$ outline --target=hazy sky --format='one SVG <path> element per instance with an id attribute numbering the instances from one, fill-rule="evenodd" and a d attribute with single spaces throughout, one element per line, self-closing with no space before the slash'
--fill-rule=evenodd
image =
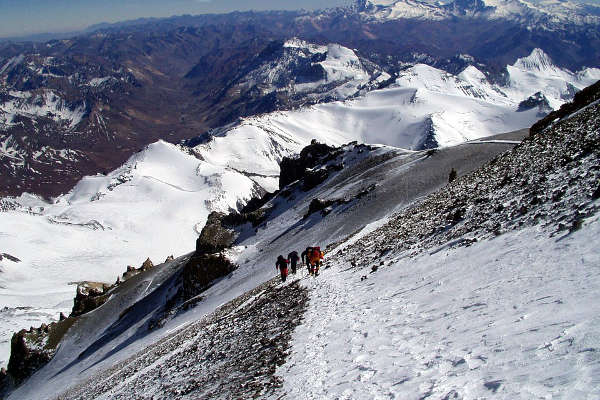
<path id="1" fill-rule="evenodd" d="M 348 4 L 350 0 L 0 0 L 0 37 L 21 36 L 35 33 L 60 32 L 78 30 L 99 22 L 114 22 L 143 17 L 162 17 L 175 15 L 225 12 L 237 10 L 294 9 L 304 8 L 309 9 L 333 7 L 340 5 Z"/>

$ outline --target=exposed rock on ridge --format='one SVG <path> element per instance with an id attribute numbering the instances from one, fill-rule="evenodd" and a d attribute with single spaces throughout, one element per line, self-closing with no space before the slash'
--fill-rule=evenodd
<path id="1" fill-rule="evenodd" d="M 76 319 L 72 317 L 66 318 L 61 314 L 61 320 L 48 325 L 44 324 L 37 328 L 24 329 L 13 335 L 11 342 L 11 354 L 7 369 L 0 372 L 0 396 L 4 395 L 12 388 L 21 384 L 36 371 L 52 359 L 63 336 L 70 327 L 75 323 Z"/>
<path id="2" fill-rule="evenodd" d="M 305 176 L 307 173 L 312 176 L 317 180 L 320 176 L 318 172 L 308 171 L 322 161 L 325 156 L 334 157 L 332 153 L 335 149 L 332 147 L 325 144 L 319 143 L 314 139 L 309 146 L 305 147 L 297 157 L 284 157 L 280 163 L 280 168 L 279 187 L 282 188 L 288 184 Z"/>

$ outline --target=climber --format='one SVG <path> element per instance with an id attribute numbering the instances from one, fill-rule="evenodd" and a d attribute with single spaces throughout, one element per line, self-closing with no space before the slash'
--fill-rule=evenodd
<path id="1" fill-rule="evenodd" d="M 308 270 L 309 274 L 311 273 L 310 266 L 310 264 L 308 260 L 308 255 L 312 250 L 312 248 L 310 247 L 306 247 L 306 248 L 301 254 L 301 259 L 303 264 L 306 265 Z"/>
<path id="2" fill-rule="evenodd" d="M 297 263 L 300 258 L 298 255 L 297 251 L 293 251 L 288 254 L 288 261 L 290 264 L 291 268 L 291 272 L 292 274 L 296 274 L 297 268 Z"/>
<path id="3" fill-rule="evenodd" d="M 287 266 L 288 260 L 287 260 L 281 255 L 279 255 L 277 259 L 276 265 L 276 269 L 279 269 L 281 274 L 281 278 L 282 282 L 285 282 L 288 274 L 288 270 Z"/>
<path id="4" fill-rule="evenodd" d="M 324 253 L 325 252 L 321 251 L 320 247 L 313 247 L 313 250 L 311 258 L 314 264 L 314 274 L 315 276 L 319 275 L 319 270 L 322 264 L 324 257 Z"/>
<path id="5" fill-rule="evenodd" d="M 324 253 L 320 249 L 320 247 L 307 247 L 307 249 L 302 253 L 304 261 L 304 256 L 306 256 L 306 263 L 308 268 L 309 274 L 317 276 L 318 275 L 320 266 L 324 257 Z"/>

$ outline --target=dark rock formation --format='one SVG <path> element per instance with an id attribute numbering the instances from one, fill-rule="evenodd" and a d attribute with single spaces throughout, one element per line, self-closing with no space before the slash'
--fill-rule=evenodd
<path id="1" fill-rule="evenodd" d="M 348 203 L 348 200 L 340 199 L 333 199 L 325 200 L 316 198 L 311 201 L 309 208 L 307 212 L 304 216 L 304 218 L 307 218 L 314 213 L 320 211 L 322 216 L 327 215 L 332 209 L 332 207 L 342 204 Z"/>
<path id="2" fill-rule="evenodd" d="M 154 265 L 150 259 L 148 257 L 144 262 L 141 267 L 141 271 L 146 271 L 154 267 Z"/>
<path id="3" fill-rule="evenodd" d="M 225 216 L 225 214 L 217 212 L 212 212 L 208 217 L 207 221 L 200 235 L 196 241 L 196 254 L 207 254 L 219 252 L 230 246 L 235 238 L 235 233 L 230 229 L 224 227 L 222 221 Z"/>
<path id="4" fill-rule="evenodd" d="M 303 183 L 302 187 L 304 191 L 307 191 L 314 188 L 324 182 L 328 178 L 329 174 L 328 170 L 324 168 L 320 168 L 315 170 L 311 169 L 306 169 L 303 178 Z"/>
<path id="5" fill-rule="evenodd" d="M 108 300 L 109 296 L 108 292 L 113 287 L 103 283 L 95 282 L 83 282 L 78 284 L 73 308 L 70 317 L 76 317 L 91 311 L 97 308 L 103 304 Z"/>
<path id="6" fill-rule="evenodd" d="M 265 193 L 262 197 L 257 197 L 253 198 L 242 208 L 241 213 L 244 214 L 248 214 L 258 210 L 277 195 L 279 191 L 274 192 L 269 192 Z"/>
<path id="7" fill-rule="evenodd" d="M 45 332 L 40 328 L 28 331 L 24 329 L 13 335 L 11 342 L 11 355 L 8 366 L 8 370 L 16 385 L 22 383 L 26 378 L 30 376 L 38 369 L 49 361 L 55 353 L 50 349 L 46 349 L 45 343 L 46 337 Z"/>
<path id="8" fill-rule="evenodd" d="M 142 264 L 139 268 L 135 268 L 135 267 L 128 265 L 126 271 L 122 275 L 122 276 L 117 278 L 117 280 L 113 286 L 119 285 L 121 283 L 140 273 L 141 272 L 146 271 L 154 267 L 154 265 L 148 257 Z"/>
<path id="9" fill-rule="evenodd" d="M 10 261 L 15 262 L 17 263 L 21 261 L 21 260 L 16 257 L 9 255 L 11 254 L 4 253 L 0 253 L 0 261 L 2 261 L 4 257 L 5 258 Z"/>
<path id="10" fill-rule="evenodd" d="M 235 270 L 236 266 L 232 263 L 222 254 L 200 254 L 192 257 L 184 267 L 182 274 L 183 281 L 181 291 L 182 289 L 183 299 L 187 300 L 197 295 L 208 288 L 216 280 L 229 274 Z"/>
<path id="11" fill-rule="evenodd" d="M 48 325 L 43 324 L 38 328 L 23 329 L 19 332 L 14 334 L 11 341 L 11 354 L 8 365 L 8 368 L 0 373 L 0 395 L 3 395 L 15 386 L 22 384 L 28 377 L 52 359 L 60 341 L 69 328 L 74 324 L 77 318 L 67 318 L 58 322 L 54 322 Z"/>
<path id="12" fill-rule="evenodd" d="M 549 103 L 548 99 L 541 92 L 537 92 L 526 99 L 519 103 L 517 111 L 520 112 L 526 111 L 537 107 L 542 115 L 543 116 L 551 112 L 552 108 Z"/>
<path id="13" fill-rule="evenodd" d="M 319 143 L 314 139 L 309 146 L 305 147 L 297 157 L 284 157 L 280 164 L 279 188 L 281 189 L 290 183 L 303 178 L 305 176 L 307 169 L 311 169 L 319 163 L 324 161 L 324 158 L 335 157 L 334 152 L 336 149 L 325 144 Z"/>
<path id="14" fill-rule="evenodd" d="M 11 390 L 14 385 L 13 379 L 12 379 L 5 368 L 1 368 L 0 371 L 0 398 L 3 399 L 8 394 L 9 390 Z"/>

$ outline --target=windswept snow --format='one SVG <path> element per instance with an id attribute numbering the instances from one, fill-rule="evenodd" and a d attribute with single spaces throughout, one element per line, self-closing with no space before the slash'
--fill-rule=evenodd
<path id="1" fill-rule="evenodd" d="M 287 398 L 322 399 L 425 398 L 592 398 L 600 396 L 600 372 L 597 355 L 600 350 L 600 304 L 594 299 L 600 287 L 600 256 L 592 239 L 600 233 L 600 223 L 597 218 L 581 231 L 560 242 L 533 227 L 467 247 L 407 258 L 393 253 L 380 260 L 385 263 L 374 274 L 368 264 L 357 270 L 341 257 L 335 256 L 328 259 L 329 266 L 317 279 L 302 280 L 311 295 L 304 323 L 295 330 L 290 358 L 277 372 L 284 380 L 283 392 Z"/>

